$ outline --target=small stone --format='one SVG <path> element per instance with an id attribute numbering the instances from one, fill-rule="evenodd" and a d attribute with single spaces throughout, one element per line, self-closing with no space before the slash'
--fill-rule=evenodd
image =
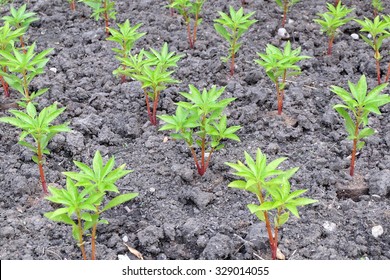
<path id="1" fill-rule="evenodd" d="M 335 223 L 327 221 L 325 221 L 322 226 L 323 226 L 323 227 L 327 233 L 333 233 L 336 229 L 337 227 Z"/>
<path id="2" fill-rule="evenodd" d="M 57 73 L 57 69 L 53 67 L 54 68 L 50 68 L 48 69 L 54 73 Z"/>
<path id="3" fill-rule="evenodd" d="M 288 19 L 288 24 L 291 24 L 295 22 L 294 20 L 290 19 Z"/>
<path id="4" fill-rule="evenodd" d="M 122 237 L 123 242 L 128 242 L 129 240 L 128 236 L 126 235 Z"/>
<path id="5" fill-rule="evenodd" d="M 287 39 L 291 37 L 290 36 L 286 29 L 284 28 L 279 28 L 278 31 L 278 36 L 283 39 Z"/>
<path id="6" fill-rule="evenodd" d="M 351 36 L 354 40 L 358 40 L 359 39 L 359 35 L 355 33 L 352 33 Z"/>
<path id="7" fill-rule="evenodd" d="M 384 232 L 383 227 L 380 225 L 376 225 L 378 226 L 374 226 L 372 229 L 372 235 L 376 238 L 377 238 L 383 234 Z"/>
<path id="8" fill-rule="evenodd" d="M 149 190 L 150 193 L 153 193 L 157 190 L 155 188 L 151 187 Z"/>

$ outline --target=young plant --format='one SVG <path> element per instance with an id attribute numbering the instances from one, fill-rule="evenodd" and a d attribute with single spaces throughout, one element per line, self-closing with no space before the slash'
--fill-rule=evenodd
<path id="1" fill-rule="evenodd" d="M 255 12 L 250 13 L 245 15 L 242 7 L 236 12 L 233 7 L 229 6 L 230 13 L 230 17 L 226 14 L 220 11 L 219 12 L 220 18 L 214 20 L 214 27 L 218 34 L 228 41 L 229 45 L 229 55 L 226 57 L 221 57 L 222 61 L 226 62 L 231 58 L 230 71 L 232 77 L 234 73 L 235 61 L 235 56 L 241 46 L 241 43 L 238 43 L 239 38 L 248 30 L 251 25 L 257 22 L 257 20 L 251 20 L 249 19 Z"/>
<path id="2" fill-rule="evenodd" d="M 0 27 L 0 51 L 11 52 L 14 40 L 18 38 L 24 34 L 24 30 L 20 28 L 13 30 L 11 28 L 8 22 L 5 22 L 3 26 Z M 1 81 L 4 92 L 5 97 L 9 97 L 9 87 L 7 83 L 4 79 L 2 74 L 1 73 L 7 73 L 7 68 L 6 66 L 2 66 L 0 69 L 0 82 Z M 0 56 L 0 65 L 2 65 L 7 61 L 4 57 Z"/>
<path id="3" fill-rule="evenodd" d="M 199 17 L 202 7 L 206 0 L 171 0 L 169 6 L 172 14 L 172 9 L 176 10 L 183 18 L 185 22 L 187 30 L 188 41 L 190 46 L 190 48 L 194 48 L 197 37 L 197 27 L 201 24 L 202 20 Z M 193 30 L 191 33 L 191 18 L 193 16 Z"/>
<path id="4" fill-rule="evenodd" d="M 384 10 L 383 3 L 382 5 L 382 0 L 372 0 L 372 4 L 374 11 L 373 10 L 374 17 L 378 16 L 378 14 Z"/>
<path id="5" fill-rule="evenodd" d="M 111 19 L 115 20 L 116 18 L 115 2 L 108 0 L 81 0 L 79 1 L 84 3 L 92 9 L 92 13 L 91 17 L 92 17 L 97 21 L 100 19 L 104 19 L 105 23 L 105 31 L 107 36 L 109 36 L 109 20 Z"/>
<path id="6" fill-rule="evenodd" d="M 73 11 L 77 10 L 76 9 L 76 5 L 75 0 L 67 0 L 70 6 L 70 9 Z"/>
<path id="7" fill-rule="evenodd" d="M 290 7 L 291 7 L 295 4 L 299 2 L 301 0 L 275 0 L 276 3 L 283 11 L 282 27 L 284 27 L 286 22 L 287 16 L 288 11 Z"/>
<path id="8" fill-rule="evenodd" d="M 15 9 L 11 4 L 10 10 L 11 16 L 4 16 L 2 19 L 6 22 L 8 22 L 10 26 L 14 27 L 16 29 L 21 29 L 26 33 L 31 23 L 36 21 L 39 20 L 39 19 L 34 12 L 26 12 L 26 9 L 27 5 L 25 4 L 18 9 L 19 10 Z M 22 34 L 19 39 L 20 39 L 20 42 L 22 49 L 25 49 L 25 43 Z"/>
<path id="9" fill-rule="evenodd" d="M 327 54 L 331 56 L 332 52 L 333 43 L 336 33 L 337 29 L 351 20 L 353 18 L 345 18 L 354 9 L 349 9 L 344 5 L 340 1 L 336 7 L 331 4 L 327 3 L 328 11 L 322 14 L 317 14 L 323 19 L 314 19 L 315 22 L 321 25 L 321 31 L 327 34 L 329 38 L 328 45 L 328 49 Z"/>
<path id="10" fill-rule="evenodd" d="M 390 31 L 390 15 L 386 15 L 388 16 L 383 16 L 384 21 L 387 23 L 388 30 Z M 385 81 L 386 82 L 388 82 L 390 77 L 390 61 L 389 63 L 386 76 Z"/>
<path id="11" fill-rule="evenodd" d="M 44 73 L 44 67 L 49 60 L 46 56 L 54 50 L 51 48 L 47 49 L 39 53 L 35 53 L 35 42 L 32 45 L 26 48 L 26 52 L 21 52 L 12 45 L 12 53 L 8 50 L 0 50 L 0 64 L 3 68 L 7 67 L 9 71 L 8 73 L 0 70 L 0 74 L 11 87 L 19 92 L 23 97 L 19 103 L 20 107 L 25 107 L 30 102 L 47 91 L 47 88 L 38 90 L 37 92 L 29 92 L 29 86 L 32 80 L 38 75 Z"/>
<path id="12" fill-rule="evenodd" d="M 14 117 L 4 117 L 0 118 L 0 122 L 8 123 L 22 130 L 18 143 L 32 151 L 35 155 L 31 158 L 38 166 L 42 187 L 45 194 L 48 194 L 43 166 L 44 164 L 44 154 L 50 154 L 47 146 L 50 140 L 57 134 L 61 132 L 66 132 L 70 131 L 67 123 L 56 125 L 50 125 L 66 108 L 62 108 L 58 109 L 56 103 L 46 107 L 38 114 L 35 105 L 31 102 L 26 105 L 26 112 L 15 110 L 9 110 L 10 113 L 14 115 Z M 35 142 L 32 143 L 25 141 L 26 136 L 31 136 Z"/>
<path id="13" fill-rule="evenodd" d="M 224 109 L 236 98 L 229 98 L 218 101 L 218 99 L 224 91 L 224 88 L 217 89 L 214 85 L 208 92 L 205 88 L 202 93 L 192 85 L 189 85 L 190 93 L 179 93 L 191 102 L 179 102 L 175 115 L 171 116 L 167 115 L 159 116 L 166 124 L 162 126 L 160 130 L 173 130 L 172 138 L 178 140 L 180 139 L 185 141 L 189 148 L 193 157 L 198 173 L 202 176 L 206 171 L 209 165 L 213 153 L 223 148 L 225 144 L 221 143 L 223 139 L 228 139 L 240 141 L 235 132 L 240 129 L 240 126 L 235 126 L 227 127 L 227 116 L 222 114 Z M 194 145 L 197 145 L 201 152 L 199 160 Z"/>
<path id="14" fill-rule="evenodd" d="M 285 45 L 284 51 L 279 50 L 278 48 L 270 44 L 268 44 L 266 49 L 266 53 L 257 53 L 261 60 L 255 60 L 255 62 L 262 66 L 265 70 L 267 75 L 276 86 L 278 106 L 278 114 L 281 115 L 282 111 L 284 95 L 286 80 L 287 77 L 299 75 L 301 72 L 300 66 L 294 65 L 299 61 L 310 58 L 309 56 L 301 56 L 299 55 L 301 51 L 300 47 L 294 50 L 291 50 L 291 45 L 289 41 Z"/>
<path id="15" fill-rule="evenodd" d="M 363 74 L 356 85 L 348 81 L 350 92 L 338 86 L 332 86 L 331 91 L 338 95 L 343 100 L 344 104 L 335 104 L 334 109 L 345 119 L 345 126 L 348 133 L 348 139 L 353 140 L 350 170 L 350 175 L 353 176 L 355 167 L 356 151 L 362 149 L 365 143 L 365 142 L 361 140 L 372 135 L 376 132 L 371 128 L 367 127 L 368 123 L 368 114 L 373 113 L 380 115 L 379 107 L 384 105 L 390 102 L 390 97 L 386 94 L 380 94 L 381 92 L 387 85 L 386 83 L 379 85 L 367 93 L 367 85 L 366 78 Z"/>
<path id="16" fill-rule="evenodd" d="M 107 198 L 109 192 L 120 193 L 116 185 L 116 181 L 133 171 L 125 169 L 125 163 L 113 171 L 115 163 L 114 157 L 111 157 L 105 166 L 98 150 L 93 159 L 92 168 L 81 162 L 74 161 L 76 166 L 80 169 L 80 172 L 64 172 L 67 178 L 66 183 L 67 189 L 59 189 L 49 186 L 50 196 L 45 199 L 61 205 L 65 206 L 58 209 L 53 212 L 49 212 L 44 215 L 49 219 L 58 222 L 62 222 L 72 226 L 72 230 L 73 236 L 81 250 L 83 259 L 87 260 L 87 254 L 85 248 L 85 236 L 91 235 L 91 260 L 96 260 L 96 240 L 97 226 L 100 224 L 108 224 L 107 220 L 101 218 L 101 214 L 110 209 L 133 199 L 138 196 L 138 193 L 130 193 L 119 195 L 104 204 Z M 90 230 L 91 234 L 87 234 Z"/>
<path id="17" fill-rule="evenodd" d="M 127 58 L 136 41 L 142 37 L 147 33 L 140 33 L 137 31 L 140 26 L 142 26 L 142 22 L 134 26 L 131 26 L 129 20 L 127 20 L 122 24 L 118 24 L 119 30 L 114 29 L 109 27 L 109 31 L 112 35 L 106 40 L 115 42 L 119 44 L 120 48 L 113 48 L 112 50 L 117 54 L 116 58 L 120 61 Z M 122 82 L 125 82 L 125 75 L 122 75 Z M 124 69 L 126 68 L 125 64 L 118 67 Z"/>
<path id="18" fill-rule="evenodd" d="M 374 49 L 374 56 L 376 63 L 377 77 L 378 85 L 381 84 L 381 75 L 380 62 L 381 58 L 380 49 L 382 45 L 384 39 L 389 38 L 390 34 L 387 30 L 390 26 L 388 22 L 384 20 L 381 20 L 378 15 L 373 21 L 365 17 L 364 21 L 355 19 L 356 22 L 360 24 L 363 28 L 359 31 L 367 32 L 371 35 L 371 39 L 361 34 L 362 39 L 370 46 Z"/>
<path id="19" fill-rule="evenodd" d="M 140 82 L 144 91 L 147 110 L 150 121 L 153 125 L 157 125 L 157 108 L 161 92 L 170 84 L 177 83 L 180 82 L 170 77 L 175 71 L 168 71 L 169 68 L 177 67 L 177 62 L 183 55 L 177 55 L 173 52 L 168 52 L 168 44 L 165 42 L 160 52 L 153 49 L 150 52 L 142 51 L 138 55 L 134 56 L 130 55 L 127 59 L 121 59 L 124 65 L 128 67 L 128 69 L 121 71 L 117 71 L 114 73 L 120 73 L 127 75 Z M 152 109 L 150 105 L 149 99 L 153 101 Z"/>
<path id="20" fill-rule="evenodd" d="M 318 201 L 300 196 L 308 190 L 304 189 L 291 191 L 289 180 L 298 170 L 298 168 L 293 168 L 286 171 L 277 169 L 280 164 L 288 158 L 279 158 L 267 164 L 267 159 L 266 155 L 262 153 L 260 149 L 257 149 L 256 158 L 255 160 L 245 151 L 245 164 L 240 161 L 236 163 L 224 163 L 237 171 L 233 174 L 243 178 L 243 180 L 236 180 L 227 185 L 230 187 L 245 190 L 256 195 L 260 205 L 254 204 L 248 204 L 247 207 L 252 214 L 255 214 L 260 221 L 265 222 L 270 244 L 272 259 L 276 259 L 278 244 L 278 232 L 281 226 L 288 221 L 291 213 L 299 219 L 299 215 L 297 207 L 314 203 Z"/>

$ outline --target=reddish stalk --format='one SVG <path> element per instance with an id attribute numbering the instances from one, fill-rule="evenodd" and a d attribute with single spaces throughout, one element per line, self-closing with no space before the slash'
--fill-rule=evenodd
<path id="1" fill-rule="evenodd" d="M 388 82 L 390 77 L 390 61 L 389 64 L 386 76 L 385 81 L 386 82 Z"/>
<path id="2" fill-rule="evenodd" d="M 107 5 L 106 0 L 103 3 L 104 14 L 105 24 L 105 28 L 106 36 L 109 36 L 109 22 L 107 10 Z"/>
<path id="3" fill-rule="evenodd" d="M 153 103 L 153 107 L 152 120 L 152 124 L 156 126 L 157 124 L 157 120 L 156 116 L 157 112 L 157 107 L 159 99 L 159 96 L 160 92 L 156 92 L 154 98 L 155 96 Z"/>
<path id="4" fill-rule="evenodd" d="M 75 0 L 72 0 L 70 4 L 70 8 L 73 12 L 74 10 L 75 12 L 76 8 Z"/>
<path id="5" fill-rule="evenodd" d="M 37 150 L 38 164 L 40 176 L 42 187 L 45 195 L 48 194 L 47 186 L 46 183 L 45 176 L 43 168 L 43 155 L 41 147 L 41 145 L 40 141 L 37 141 Z"/>
<path id="6" fill-rule="evenodd" d="M 7 83 L 5 81 L 2 76 L 0 76 L 0 80 L 3 88 L 5 97 L 10 97 L 9 91 L 9 87 Z"/>
<path id="7" fill-rule="evenodd" d="M 271 251 L 272 259 L 275 260 L 276 258 L 277 245 L 275 241 L 274 237 L 272 233 L 271 225 L 269 220 L 268 213 L 267 211 L 264 211 L 264 215 L 266 224 L 266 228 L 268 233 Z M 264 199 L 262 193 L 261 188 L 258 184 L 259 194 L 259 199 L 262 205 L 263 202 L 264 204 Z"/>
<path id="8" fill-rule="evenodd" d="M 287 15 L 288 5 L 288 0 L 284 0 L 283 12 L 282 27 L 284 27 L 286 22 Z"/>
<path id="9" fill-rule="evenodd" d="M 335 6 L 337 6 L 338 5 L 340 0 L 335 0 L 334 5 Z"/>
<path id="10" fill-rule="evenodd" d="M 230 75 L 233 76 L 234 74 L 235 58 L 235 53 L 234 49 L 235 51 L 236 40 L 233 40 L 232 49 L 231 59 L 230 70 Z M 235 34 L 235 32 L 233 35 L 234 38 Z"/>
<path id="11" fill-rule="evenodd" d="M 79 236 L 80 241 L 79 246 L 84 260 L 87 260 L 87 258 L 84 245 L 83 236 L 83 231 L 81 223 L 80 213 L 78 210 L 77 215 L 78 222 Z"/>
<path id="12" fill-rule="evenodd" d="M 192 41 L 193 47 L 194 48 L 197 37 L 197 27 L 198 17 L 199 17 L 198 13 L 196 13 L 195 18 L 195 20 L 193 32 L 193 37 Z"/>
<path id="13" fill-rule="evenodd" d="M 380 61 L 378 60 L 376 60 L 377 77 L 378 85 L 382 84 L 381 83 L 381 79 L 380 66 Z"/>
<path id="14" fill-rule="evenodd" d="M 189 22 L 187 25 L 187 32 L 188 40 L 190 47 L 190 48 L 194 48 L 194 42 L 192 40 L 190 26 Z"/>
<path id="15" fill-rule="evenodd" d="M 144 92 L 145 96 L 146 104 L 148 116 L 151 122 L 153 123 L 152 121 L 152 117 L 150 109 L 149 97 L 147 92 L 145 88 L 144 87 Z"/>
<path id="16" fill-rule="evenodd" d="M 353 146 L 351 159 L 350 172 L 350 176 L 352 176 L 354 175 L 355 163 L 356 158 L 357 142 L 357 137 L 359 133 L 360 114 L 360 110 L 358 110 L 356 119 L 355 130 L 355 135 L 354 133 L 355 138 L 353 141 Z"/>
<path id="17" fill-rule="evenodd" d="M 20 36 L 19 40 L 20 38 L 20 41 L 21 47 L 24 53 L 26 53 L 26 51 L 24 41 L 22 36 Z"/>
<path id="18" fill-rule="evenodd" d="M 280 89 L 279 83 L 277 81 L 276 86 L 277 93 L 278 109 L 278 115 L 281 115 L 282 113 L 283 104 L 284 94 L 284 89 Z M 284 70 L 282 81 L 282 84 L 285 84 L 287 72 L 287 70 Z"/>
<path id="19" fill-rule="evenodd" d="M 332 55 L 332 51 L 334 38 L 334 33 L 331 37 L 330 35 L 328 46 L 327 56 L 328 55 Z"/>

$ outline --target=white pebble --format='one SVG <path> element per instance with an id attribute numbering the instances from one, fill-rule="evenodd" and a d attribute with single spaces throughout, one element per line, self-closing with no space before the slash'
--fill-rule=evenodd
<path id="1" fill-rule="evenodd" d="M 53 67 L 53 68 L 48 69 L 54 73 L 57 73 L 57 69 Z"/>
<path id="2" fill-rule="evenodd" d="M 372 35 L 371 34 L 367 34 L 367 38 L 371 39 L 372 37 Z"/>
<path id="3" fill-rule="evenodd" d="M 376 238 L 377 238 L 382 235 L 384 231 L 382 226 L 381 225 L 377 225 L 377 226 L 372 227 L 372 235 Z"/>
<path id="4" fill-rule="evenodd" d="M 122 239 L 123 241 L 124 242 L 128 242 L 128 240 L 129 240 L 127 235 L 125 235 L 125 237 L 124 235 Z"/>
<path id="5" fill-rule="evenodd" d="M 359 39 L 359 35 L 355 33 L 352 33 L 351 36 L 354 40 L 358 40 Z"/>
<path id="6" fill-rule="evenodd" d="M 288 19 L 288 24 L 291 24 L 295 22 L 294 20 L 290 19 Z"/>
<path id="7" fill-rule="evenodd" d="M 328 232 L 330 233 L 335 231 L 337 227 L 335 223 L 327 221 L 326 220 L 323 224 L 324 229 Z"/>
<path id="8" fill-rule="evenodd" d="M 119 253 L 118 258 L 118 260 L 122 260 L 129 261 L 130 259 L 126 254 L 124 255 L 120 255 Z"/>
<path id="9" fill-rule="evenodd" d="M 278 31 L 278 36 L 282 38 L 286 39 L 290 38 L 290 36 L 288 32 L 287 32 L 285 28 L 279 28 Z"/>
<path id="10" fill-rule="evenodd" d="M 157 190 L 156 189 L 152 187 L 152 188 L 149 189 L 150 192 L 153 193 Z"/>

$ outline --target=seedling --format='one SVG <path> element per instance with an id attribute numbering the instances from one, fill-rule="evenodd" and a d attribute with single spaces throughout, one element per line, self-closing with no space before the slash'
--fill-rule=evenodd
<path id="1" fill-rule="evenodd" d="M 3 26 L 0 27 L 0 51 L 11 52 L 14 40 L 18 38 L 24 34 L 24 30 L 20 28 L 13 30 L 10 27 L 9 23 L 5 22 Z M 1 81 L 4 92 L 5 97 L 9 97 L 9 87 L 7 83 L 4 79 L 1 73 L 6 73 L 7 71 L 7 67 L 3 65 L 0 69 L 0 81 Z M 4 58 L 5 57 L 0 56 L 0 65 L 2 65 L 6 62 Z"/>
<path id="2" fill-rule="evenodd" d="M 141 82 L 142 88 L 144 91 L 147 110 L 150 121 L 153 125 L 157 125 L 157 108 L 161 91 L 166 90 L 167 85 L 180 82 L 170 77 L 175 71 L 168 71 L 169 68 L 177 67 L 177 63 L 182 56 L 183 55 L 177 55 L 173 52 L 168 52 L 168 44 L 165 42 L 160 52 L 153 49 L 149 52 L 142 50 L 139 54 L 134 56 L 130 54 L 128 58 L 124 58 L 120 59 L 127 68 L 128 69 L 116 71 L 115 73 L 120 73 L 128 76 Z M 152 109 L 150 105 L 149 98 L 152 100 L 153 104 Z"/>
<path id="3" fill-rule="evenodd" d="M 345 24 L 353 18 L 345 18 L 353 9 L 349 9 L 344 5 L 340 1 L 336 7 L 331 4 L 327 3 L 328 11 L 322 14 L 317 14 L 323 19 L 314 19 L 315 22 L 321 25 L 321 31 L 327 34 L 329 38 L 328 45 L 328 49 L 327 54 L 331 56 L 332 52 L 333 43 L 336 33 L 337 29 Z"/>
<path id="4" fill-rule="evenodd" d="M 390 15 L 386 16 L 383 16 L 384 21 L 387 23 L 388 29 L 390 32 Z M 390 61 L 388 67 L 388 68 L 385 80 L 385 82 L 388 82 L 390 77 Z"/>
<path id="5" fill-rule="evenodd" d="M 206 0 L 171 0 L 169 6 L 171 10 L 171 15 L 174 8 L 183 18 L 186 25 L 187 31 L 188 40 L 190 48 L 194 48 L 197 37 L 197 28 L 201 23 L 203 21 L 199 17 L 202 7 Z M 193 21 L 193 30 L 191 33 L 191 21 Z M 193 16 L 193 19 L 190 18 Z"/>
<path id="6" fill-rule="evenodd" d="M 109 192 L 120 193 L 116 185 L 116 181 L 133 171 L 125 169 L 125 163 L 113 171 L 115 163 L 114 157 L 111 157 L 105 166 L 98 150 L 93 158 L 92 168 L 81 162 L 74 161 L 75 165 L 80 169 L 80 172 L 64 172 L 67 178 L 66 183 L 66 189 L 58 189 L 49 185 L 50 196 L 45 199 L 61 205 L 65 206 L 58 209 L 53 212 L 49 212 L 44 215 L 49 219 L 58 222 L 62 222 L 72 226 L 72 231 L 73 237 L 77 242 L 81 250 L 83 259 L 86 260 L 87 256 L 85 248 L 85 238 L 91 230 L 91 259 L 96 260 L 96 236 L 98 224 L 108 224 L 107 220 L 101 218 L 101 214 L 110 209 L 133 199 L 138 196 L 138 193 L 129 193 L 116 196 L 104 205 L 102 201 L 106 201 L 106 196 Z"/>
<path id="7" fill-rule="evenodd" d="M 364 21 L 355 19 L 355 21 L 359 23 L 362 27 L 361 32 L 367 32 L 371 35 L 371 39 L 361 34 L 362 39 L 370 46 L 374 49 L 374 56 L 376 63 L 377 77 L 378 85 L 381 84 L 381 77 L 380 62 L 381 58 L 380 49 L 382 45 L 383 40 L 390 37 L 390 33 L 385 29 L 389 29 L 390 24 L 384 20 L 381 20 L 378 16 L 372 21 L 366 17 Z"/>
<path id="8" fill-rule="evenodd" d="M 331 91 L 338 95 L 343 100 L 344 104 L 335 104 L 334 109 L 345 119 L 345 125 L 348 135 L 348 139 L 353 141 L 350 170 L 350 175 L 353 176 L 354 174 L 356 154 L 357 150 L 362 149 L 365 144 L 365 142 L 361 140 L 374 134 L 376 132 L 371 128 L 367 127 L 368 123 L 368 114 L 373 113 L 380 115 L 379 107 L 384 105 L 390 102 L 390 97 L 386 94 L 380 94 L 381 92 L 387 85 L 386 83 L 379 85 L 367 93 L 367 85 L 366 78 L 363 74 L 357 84 L 354 84 L 348 81 L 350 92 L 349 92 L 342 88 L 337 86 L 332 86 Z"/>
<path id="9" fill-rule="evenodd" d="M 229 55 L 220 59 L 226 63 L 231 58 L 230 71 L 232 77 L 234 73 L 235 61 L 235 56 L 242 44 L 238 42 L 239 38 L 248 30 L 251 25 L 258 21 L 249 19 L 255 12 L 250 13 L 245 15 L 242 7 L 236 12 L 233 7 L 229 6 L 230 13 L 230 17 L 226 14 L 220 11 L 219 12 L 220 18 L 214 20 L 214 27 L 220 36 L 221 35 L 229 44 Z"/>
<path id="10" fill-rule="evenodd" d="M 374 11 L 373 10 L 374 17 L 378 16 L 378 14 L 384 10 L 383 3 L 382 5 L 382 0 L 372 0 L 372 4 Z"/>
<path id="11" fill-rule="evenodd" d="M 115 2 L 108 0 L 81 0 L 79 1 L 84 3 L 92 9 L 92 13 L 91 17 L 92 17 L 97 21 L 100 19 L 104 19 L 105 23 L 105 31 L 107 36 L 109 36 L 109 20 L 111 19 L 116 20 Z"/>
<path id="12" fill-rule="evenodd" d="M 50 140 L 57 134 L 61 132 L 66 132 L 70 131 L 67 123 L 56 125 L 50 125 L 66 108 L 57 109 L 57 105 L 56 103 L 44 108 L 38 115 L 35 105 L 31 102 L 26 105 L 26 112 L 15 110 L 9 110 L 10 113 L 14 115 L 14 117 L 4 117 L 0 118 L 0 122 L 8 123 L 22 130 L 18 143 L 32 151 L 35 155 L 31 158 L 38 166 L 43 191 L 46 195 L 48 193 L 46 184 L 45 175 L 43 167 L 44 163 L 44 154 L 48 155 L 50 153 L 47 147 Z M 31 143 L 24 140 L 30 135 L 35 142 Z"/>
<path id="13" fill-rule="evenodd" d="M 208 92 L 205 88 L 202 93 L 192 85 L 189 85 L 190 93 L 179 93 L 191 102 L 179 102 L 175 115 L 171 116 L 167 115 L 159 116 L 166 124 L 162 126 L 160 130 L 172 130 L 175 132 L 170 136 L 176 140 L 184 140 L 188 146 L 193 157 L 198 173 L 202 176 L 206 171 L 209 165 L 213 153 L 223 148 L 225 144 L 221 143 L 223 139 L 228 139 L 240 141 L 235 132 L 240 129 L 240 126 L 235 126 L 227 127 L 227 116 L 222 114 L 224 109 L 236 98 L 228 98 L 218 101 L 224 90 L 224 88 L 217 89 L 214 85 Z M 196 144 L 201 151 L 201 155 L 199 161 L 195 147 Z"/>
<path id="14" fill-rule="evenodd" d="M 295 4 L 299 2 L 301 0 L 275 0 L 276 3 L 283 11 L 282 27 L 284 27 L 286 22 L 287 16 L 288 11 L 290 7 L 291 7 Z"/>
<path id="15" fill-rule="evenodd" d="M 134 26 L 131 26 L 129 20 L 127 20 L 122 24 L 118 24 L 119 30 L 114 29 L 109 27 L 109 31 L 111 34 L 111 36 L 107 38 L 107 40 L 115 42 L 119 44 L 120 48 L 113 48 L 112 50 L 117 54 L 116 58 L 121 61 L 127 58 L 136 41 L 142 37 L 147 33 L 138 33 L 138 28 L 142 26 L 142 22 Z M 126 81 L 125 80 L 125 75 L 122 75 L 122 82 Z M 125 69 L 126 67 L 125 65 L 121 65 L 120 68 Z"/>
<path id="16" fill-rule="evenodd" d="M 24 4 L 17 11 L 11 4 L 10 10 L 11 16 L 4 16 L 2 19 L 6 22 L 8 22 L 10 26 L 14 27 L 16 29 L 23 29 L 24 33 L 27 32 L 28 29 L 31 23 L 36 21 L 39 20 L 39 19 L 34 12 L 26 12 L 26 8 L 27 6 L 28 5 Z M 25 43 L 22 35 L 21 34 L 20 38 L 20 42 L 22 49 L 25 49 Z"/>
<path id="17" fill-rule="evenodd" d="M 299 55 L 301 51 L 300 47 L 294 50 L 291 50 L 291 45 L 289 41 L 285 45 L 284 51 L 279 50 L 278 48 L 270 44 L 268 44 L 266 49 L 266 53 L 257 53 L 261 60 L 255 60 L 255 62 L 262 66 L 265 70 L 267 75 L 276 86 L 278 106 L 278 114 L 281 115 L 283 105 L 284 93 L 286 82 L 287 77 L 299 75 L 301 72 L 300 66 L 294 65 L 299 61 L 310 58 L 309 56 L 301 56 Z"/>
<path id="18" fill-rule="evenodd" d="M 303 197 L 299 197 L 307 191 L 306 189 L 291 191 L 289 180 L 298 170 L 298 168 L 293 168 L 286 171 L 277 169 L 280 164 L 288 158 L 278 158 L 268 164 L 266 155 L 262 153 L 260 149 L 257 149 L 256 158 L 255 160 L 245 151 L 245 164 L 240 161 L 236 163 L 224 163 L 237 171 L 233 174 L 243 178 L 245 180 L 236 180 L 227 185 L 230 187 L 245 190 L 256 195 L 260 205 L 254 204 L 248 204 L 247 207 L 252 214 L 255 214 L 260 221 L 265 222 L 270 244 L 272 259 L 276 259 L 278 244 L 278 232 L 282 225 L 288 221 L 291 213 L 298 218 L 300 218 L 297 207 L 314 203 L 318 201 Z"/>
<path id="19" fill-rule="evenodd" d="M 21 52 L 12 45 L 12 53 L 8 50 L 0 50 L 0 58 L 1 56 L 0 65 L 9 69 L 9 73 L 0 70 L 0 74 L 11 87 L 19 92 L 23 97 L 19 103 L 20 106 L 25 107 L 30 102 L 47 91 L 47 88 L 38 90 L 37 92 L 29 92 L 29 86 L 32 80 L 38 75 L 44 73 L 44 67 L 49 60 L 46 56 L 54 50 L 51 48 L 47 49 L 39 53 L 35 53 L 35 42 L 32 45 L 26 48 L 26 52 Z"/>

